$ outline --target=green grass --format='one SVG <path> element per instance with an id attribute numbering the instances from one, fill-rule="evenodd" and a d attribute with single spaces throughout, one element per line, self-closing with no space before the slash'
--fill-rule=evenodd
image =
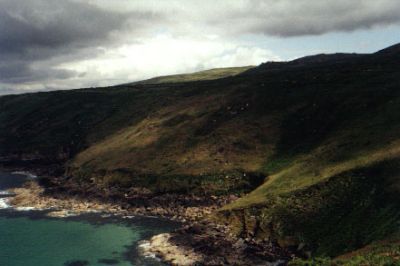
<path id="1" fill-rule="evenodd" d="M 188 74 L 187 73 L 183 74 L 172 75 L 164 76 L 157 77 L 146 80 L 130 83 L 127 85 L 146 84 L 153 84 L 172 83 L 187 82 L 205 80 L 212 80 L 229 77 L 237 75 L 250 69 L 255 66 L 246 66 L 244 67 L 236 67 L 218 68 L 201 71 Z"/>
<path id="2" fill-rule="evenodd" d="M 400 265 L 400 242 L 398 241 L 399 237 L 397 236 L 393 236 L 384 241 L 378 241 L 366 246 L 366 247 L 338 257 L 333 259 L 326 257 L 324 258 L 322 257 L 310 259 L 296 259 L 290 262 L 289 265 L 294 266 L 355 266 L 363 265 L 368 266 L 393 266 Z"/>
<path id="3" fill-rule="evenodd" d="M 238 234 L 274 239 L 284 246 L 301 246 L 304 253 L 330 257 L 359 248 L 393 233 L 399 220 L 400 95 L 399 64 L 400 54 L 391 52 L 368 55 L 334 55 L 282 63 L 269 63 L 253 68 L 214 70 L 187 75 L 157 78 L 151 81 L 105 88 L 30 94 L 0 97 L 0 157 L 58 162 L 64 165 L 69 175 L 77 182 L 93 182 L 94 186 L 146 187 L 155 193 L 167 192 L 205 194 L 249 193 L 216 213 L 217 220 L 229 223 Z"/>

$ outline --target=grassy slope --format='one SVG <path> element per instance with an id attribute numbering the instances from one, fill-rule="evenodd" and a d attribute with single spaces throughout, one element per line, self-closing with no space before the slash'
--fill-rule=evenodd
<path id="1" fill-rule="evenodd" d="M 109 134 L 125 126 L 130 123 L 134 123 L 145 116 L 152 108 L 157 108 L 157 104 L 161 104 L 168 99 L 153 99 L 153 90 L 128 90 L 121 88 L 113 89 L 91 89 L 29 94 L 25 95 L 5 96 L 0 98 L 0 118 L 1 122 L 0 129 L 0 137 L 1 145 L 0 154 L 24 154 L 29 155 L 36 154 L 36 157 L 43 157 L 56 158 L 64 152 L 73 155 L 78 151 Z M 161 89 L 157 95 L 167 96 Z"/>
<path id="2" fill-rule="evenodd" d="M 128 84 L 126 85 L 145 84 L 152 84 L 171 83 L 188 82 L 192 81 L 207 80 L 213 80 L 237 75 L 254 67 L 255 66 L 245 66 L 243 67 L 238 67 L 218 68 L 201 71 L 188 74 L 181 74 L 162 76 L 149 79 L 141 81 Z"/>
<path id="3" fill-rule="evenodd" d="M 303 260 L 297 259 L 289 263 L 289 265 L 294 266 L 306 266 L 310 265 L 329 266 L 355 266 L 364 265 L 368 266 L 385 265 L 400 265 L 400 238 L 397 234 L 393 236 L 389 237 L 385 240 L 377 241 L 360 249 L 354 251 L 340 256 L 332 259 L 326 257 Z"/>
<path id="4" fill-rule="evenodd" d="M 250 189 L 258 185 L 261 179 L 266 177 L 266 182 L 250 193 L 220 211 L 218 218 L 229 222 L 238 233 L 275 238 L 283 245 L 301 245 L 304 250 L 311 250 L 321 255 L 333 256 L 362 246 L 392 233 L 398 228 L 399 212 L 400 111 L 399 68 L 400 50 L 396 47 L 374 55 L 340 55 L 310 57 L 286 63 L 267 63 L 236 76 L 219 80 L 182 83 L 125 85 L 114 88 L 93 89 L 0 97 L 0 155 L 14 154 L 59 157 L 66 151 L 72 159 L 68 163 L 68 173 L 81 180 L 89 182 L 90 177 L 102 185 L 146 186 L 159 192 L 171 191 L 205 193 L 216 193 Z"/>
<path id="5" fill-rule="evenodd" d="M 259 235 L 260 239 L 267 236 L 275 238 L 283 245 L 299 245 L 306 250 L 312 250 L 320 255 L 333 256 L 362 246 L 375 239 L 379 239 L 398 230 L 400 200 L 397 195 L 400 188 L 400 143 L 398 138 L 400 131 L 399 122 L 400 114 L 399 81 L 392 72 L 398 71 L 398 66 L 390 64 L 399 57 L 392 54 L 384 60 L 379 60 L 377 55 L 370 57 L 372 63 L 356 70 L 344 67 L 334 79 L 335 87 L 331 87 L 333 82 L 321 84 L 320 91 L 315 90 L 308 106 L 302 107 L 283 121 L 281 137 L 274 154 L 267 162 L 264 169 L 269 175 L 265 183 L 249 194 L 221 210 L 220 217 L 233 223 L 238 233 Z"/>

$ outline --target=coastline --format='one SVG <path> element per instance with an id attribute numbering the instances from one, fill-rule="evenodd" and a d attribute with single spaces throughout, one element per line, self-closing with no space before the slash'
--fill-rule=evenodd
<path id="1" fill-rule="evenodd" d="M 138 252 L 145 256 L 158 258 L 169 265 L 264 265 L 268 266 L 283 265 L 292 257 L 291 252 L 281 249 L 274 244 L 267 241 L 259 241 L 246 237 L 233 235 L 227 226 L 214 223 L 208 217 L 216 210 L 228 202 L 234 200 L 236 196 L 216 197 L 198 197 L 186 195 L 149 195 L 141 193 L 129 199 L 129 205 L 125 200 L 125 196 L 117 200 L 93 193 L 90 189 L 84 186 L 78 186 L 68 187 L 68 183 L 62 183 L 55 178 L 56 182 L 46 186 L 40 185 L 40 178 L 38 179 L 30 179 L 21 187 L 8 190 L 14 196 L 8 198 L 9 205 L 16 210 L 46 210 L 49 217 L 62 218 L 90 213 L 101 213 L 128 218 L 136 216 L 164 218 L 173 221 L 179 222 L 183 225 L 178 229 L 170 233 L 164 233 L 153 236 L 139 245 Z"/>
<path id="2" fill-rule="evenodd" d="M 179 246 L 170 241 L 172 234 L 168 233 L 164 233 L 153 236 L 150 240 L 143 241 L 139 246 L 141 252 L 144 256 L 160 258 L 163 261 L 170 264 L 170 265 L 185 266 L 195 265 L 197 263 L 201 263 L 204 259 L 203 255 L 199 253 L 195 252 L 193 248 L 186 246 Z"/>
<path id="3" fill-rule="evenodd" d="M 29 231 L 26 242 L 22 243 L 21 249 L 27 248 L 28 250 L 23 254 L 30 254 L 30 250 L 34 250 L 41 238 L 39 233 L 34 233 L 34 231 L 48 230 L 41 225 L 49 223 L 49 235 L 56 236 L 55 243 L 50 240 L 52 247 L 55 252 L 44 255 L 39 252 L 32 252 L 32 257 L 36 262 L 40 256 L 44 259 L 48 257 L 53 261 L 60 261 L 60 265 L 87 265 L 85 264 L 72 264 L 75 263 L 89 261 L 90 257 L 75 257 L 74 253 L 69 253 L 82 243 L 71 240 L 73 245 L 70 250 L 65 244 L 57 245 L 57 237 L 68 231 L 73 234 L 78 233 L 77 238 L 85 238 L 85 234 L 86 230 L 93 230 L 89 235 L 88 239 L 92 239 L 94 231 L 100 230 L 99 236 L 101 240 L 108 239 L 103 245 L 110 247 L 111 251 L 105 256 L 105 250 L 110 250 L 101 244 L 101 242 L 96 242 L 97 250 L 92 248 L 94 256 L 99 256 L 90 262 L 94 265 L 98 265 L 96 261 L 102 265 L 113 265 L 99 259 L 112 259 L 115 263 L 120 262 L 126 265 L 165 265 L 159 258 L 143 256 L 138 247 L 141 241 L 148 239 L 150 236 L 174 230 L 181 224 L 165 219 L 138 216 L 132 217 L 126 217 L 117 215 L 98 213 L 85 213 L 76 216 L 58 217 L 48 216 L 49 210 L 34 210 L 20 211 L 10 208 L 0 210 L 0 219 L 3 227 L 6 228 L 5 224 L 11 225 L 10 232 L 14 232 L 14 223 L 18 226 L 23 224 L 25 226 L 21 230 L 16 232 L 17 236 L 21 232 Z M 118 236 L 120 231 L 124 232 L 120 239 L 115 238 L 114 233 L 110 236 L 110 231 L 116 228 Z M 1 265 L 7 265 L 7 256 L 0 258 Z M 8 238 L 10 242 L 14 243 L 13 236 L 7 233 L 4 238 Z M 125 242 L 125 245 L 120 248 L 116 248 L 120 242 Z M 117 246 L 109 246 L 112 241 L 116 241 Z M 31 265 L 28 258 L 25 257 L 26 265 Z M 67 255 L 63 256 L 65 248 L 69 250 Z M 39 237 L 33 238 L 30 236 L 31 232 Z M 54 231 L 57 226 L 61 227 L 59 232 Z M 79 231 L 74 231 L 74 229 L 77 225 Z M 5 254 L 14 254 L 9 250 Z M 69 239 L 69 235 L 64 235 L 66 239 Z M 69 256 L 68 262 L 64 257 Z M 86 246 L 86 249 L 90 248 L 93 246 Z M 13 246 L 18 247 L 17 242 Z M 82 245 L 86 245 L 84 240 Z M 56 263 L 51 263 L 51 265 L 56 265 Z M 132 230 L 133 233 L 127 232 Z"/>
<path id="4" fill-rule="evenodd" d="M 46 216 L 54 218 L 64 218 L 91 213 L 104 213 L 104 215 L 116 215 L 125 218 L 131 218 L 137 216 L 166 218 L 170 220 L 187 224 L 191 221 L 197 220 L 210 212 L 209 207 L 200 212 L 198 207 L 187 207 L 187 211 L 182 211 L 180 215 L 166 216 L 162 215 L 169 212 L 160 212 L 160 207 L 144 207 L 124 209 L 119 204 L 113 204 L 92 200 L 83 200 L 79 197 L 68 197 L 56 198 L 46 194 L 44 188 L 38 184 L 37 180 L 28 179 L 22 187 L 9 189 L 6 194 L 11 196 L 4 199 L 6 205 L 0 207 L 5 208 L 11 208 L 17 211 L 31 211 L 33 210 L 42 211 L 46 210 Z M 187 247 L 181 246 L 179 247 L 168 240 L 171 236 L 168 232 L 153 236 L 149 241 L 142 241 L 138 250 L 144 257 L 153 257 L 158 258 L 167 263 L 173 265 L 192 265 L 197 262 L 201 261 L 202 256 Z"/>
<path id="5" fill-rule="evenodd" d="M 15 196 L 8 198 L 8 203 L 10 207 L 19 210 L 49 210 L 48 216 L 55 217 L 63 217 L 74 216 L 86 213 L 100 212 L 104 212 L 116 214 L 124 214 L 119 206 L 115 205 L 91 202 L 86 202 L 72 198 L 67 200 L 63 199 L 58 199 L 44 194 L 45 189 L 39 185 L 36 181 L 29 180 L 20 188 L 9 189 L 8 191 Z"/>
<path id="6" fill-rule="evenodd" d="M 9 205 L 18 210 L 28 209 L 43 210 L 51 210 L 54 216 L 64 217 L 63 212 L 67 215 L 77 215 L 90 212 L 102 212 L 110 214 L 130 216 L 145 216 L 165 218 L 174 221 L 184 223 L 199 221 L 205 218 L 222 205 L 221 202 L 227 200 L 218 198 L 207 200 L 209 204 L 198 206 L 198 202 L 184 206 L 174 202 L 180 202 L 174 195 L 164 195 L 155 197 L 139 195 L 136 200 L 141 203 L 135 205 L 129 204 L 124 204 L 120 201 L 111 202 L 101 198 L 99 196 L 86 198 L 75 191 L 71 194 L 67 192 L 60 193 L 53 187 L 49 189 L 39 185 L 38 181 L 30 179 L 21 187 L 7 190 L 9 194 L 14 196 L 8 198 Z M 191 200 L 198 201 L 198 197 L 193 198 L 189 196 L 186 196 L 182 199 L 190 203 Z"/>
<path id="7" fill-rule="evenodd" d="M 112 204 L 92 201 L 83 201 L 79 198 L 58 199 L 45 194 L 45 189 L 38 184 L 36 180 L 29 180 L 20 188 L 15 188 L 7 190 L 4 194 L 10 197 L 5 198 L 5 205 L 0 207 L 0 209 L 13 209 L 17 211 L 47 211 L 45 215 L 52 218 L 65 218 L 93 213 L 102 213 L 107 216 L 114 215 L 124 218 L 132 218 L 137 216 L 142 217 L 155 217 L 154 212 L 157 212 L 157 209 L 152 210 L 151 208 L 139 209 L 136 212 L 131 210 L 125 210 L 116 204 Z M 188 248 L 178 247 L 164 238 L 169 233 L 163 233 L 154 236 L 148 241 L 145 240 L 139 245 L 138 250 L 143 256 L 157 258 L 172 265 L 193 265 L 193 263 L 199 261 L 199 256 L 193 252 L 188 252 Z M 168 219 L 173 221 L 173 217 Z M 146 214 L 143 210 L 148 211 Z"/>

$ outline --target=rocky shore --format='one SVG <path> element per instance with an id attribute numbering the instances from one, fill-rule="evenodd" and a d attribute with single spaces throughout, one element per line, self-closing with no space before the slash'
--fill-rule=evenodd
<path id="1" fill-rule="evenodd" d="M 25 183 L 23 187 L 9 190 L 9 192 L 15 195 L 9 199 L 9 203 L 13 208 L 22 210 L 25 209 L 50 210 L 49 215 L 56 217 L 61 217 L 91 212 L 101 212 L 119 215 L 128 215 L 154 216 L 166 218 L 184 223 L 192 221 L 200 220 L 210 214 L 221 205 L 214 203 L 211 199 L 210 205 L 204 206 L 184 206 L 174 203 L 173 195 L 166 195 L 152 198 L 145 204 L 126 205 L 119 202 L 111 203 L 96 197 L 90 197 L 86 199 L 80 194 L 71 194 L 50 192 L 33 180 Z M 174 201 L 190 201 L 189 197 L 184 197 L 184 199 Z M 142 197 L 140 201 L 145 201 Z M 195 197 L 194 201 L 199 200 Z"/>
<path id="2" fill-rule="evenodd" d="M 27 181 L 22 188 L 18 188 L 10 189 L 9 192 L 15 195 L 8 200 L 10 206 L 18 210 L 49 210 L 48 215 L 54 217 L 63 217 L 91 212 L 105 212 L 110 213 L 123 214 L 123 212 L 119 206 L 105 203 L 84 201 L 76 198 L 62 199 L 49 196 L 44 193 L 45 189 L 39 185 L 36 181 Z"/>
<path id="3" fill-rule="evenodd" d="M 277 244 L 266 241 L 257 241 L 251 238 L 242 237 L 232 234 L 226 226 L 213 223 L 207 217 L 223 205 L 235 199 L 234 195 L 221 197 L 210 196 L 204 197 L 189 195 L 175 195 L 171 194 L 153 195 L 144 190 L 132 189 L 126 191 L 116 188 L 101 190 L 88 185 L 73 185 L 66 183 L 55 183 L 43 185 L 43 181 L 31 180 L 22 187 L 10 190 L 15 196 L 9 199 L 9 204 L 16 209 L 30 209 L 49 210 L 48 215 L 54 217 L 63 217 L 91 212 L 105 213 L 126 216 L 156 216 L 182 222 L 182 227 L 174 232 L 154 236 L 148 241 L 140 244 L 140 251 L 147 256 L 155 256 L 172 265 L 284 265 L 292 256 L 290 251 L 279 248 Z"/>
<path id="4" fill-rule="evenodd" d="M 156 256 L 160 258 L 164 261 L 172 265 L 189 266 L 198 264 L 204 261 L 204 257 L 200 254 L 195 252 L 193 248 L 188 246 L 180 246 L 171 242 L 172 235 L 168 233 L 165 233 L 154 236 L 149 240 L 145 241 L 140 244 L 140 248 L 143 255 L 148 256 Z"/>
<path id="5" fill-rule="evenodd" d="M 292 252 L 281 248 L 275 243 L 267 241 L 257 241 L 253 239 L 237 237 L 231 234 L 228 228 L 205 221 L 192 224 L 186 225 L 172 233 L 156 235 L 149 240 L 140 245 L 143 255 L 154 255 L 171 265 L 247 265 L 270 266 L 277 266 L 286 265 L 294 256 Z"/>

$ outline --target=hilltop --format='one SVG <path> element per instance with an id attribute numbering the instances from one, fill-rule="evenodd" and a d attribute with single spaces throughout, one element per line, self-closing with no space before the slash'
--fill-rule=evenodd
<path id="1" fill-rule="evenodd" d="M 171 75 L 156 77 L 136 82 L 125 84 L 123 85 L 151 84 L 170 83 L 188 82 L 192 81 L 209 80 L 222 79 L 220 78 L 231 77 L 237 75 L 254 67 L 255 66 L 245 66 L 243 67 L 239 67 L 217 68 L 211 69 L 190 73 Z"/>
<path id="2" fill-rule="evenodd" d="M 397 45 L 373 54 L 341 54 L 307 57 L 288 62 L 269 62 L 253 68 L 222 74 L 221 80 L 192 76 L 175 76 L 113 87 L 14 95 L 0 97 L 0 157 L 4 165 L 30 164 L 35 165 L 60 165 L 59 172 L 66 184 L 87 184 L 100 190 L 111 187 L 118 189 L 142 187 L 157 195 L 164 193 L 193 194 L 202 196 L 235 194 L 241 197 L 212 215 L 215 222 L 229 224 L 232 231 L 243 238 L 272 239 L 282 247 L 294 247 L 305 254 L 334 257 L 389 238 L 397 238 L 400 214 L 400 179 L 398 174 L 400 169 L 400 53 Z"/>

